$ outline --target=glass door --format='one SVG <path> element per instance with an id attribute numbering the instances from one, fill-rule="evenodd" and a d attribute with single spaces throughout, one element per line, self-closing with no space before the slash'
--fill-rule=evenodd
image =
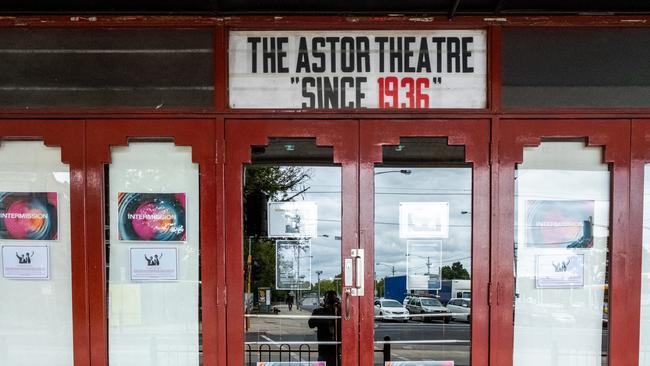
<path id="1" fill-rule="evenodd" d="M 493 227 L 497 235 L 492 258 L 493 275 L 496 281 L 496 303 L 493 307 L 491 342 L 492 364 L 523 366 L 550 365 L 633 365 L 638 354 L 629 355 L 622 332 L 625 327 L 624 284 L 628 194 L 629 176 L 629 121 L 521 121 L 510 120 L 500 122 L 498 139 L 499 163 Z"/>
<path id="2" fill-rule="evenodd" d="M 487 356 L 489 253 L 489 123 L 485 121 L 361 121 L 361 201 L 360 212 L 362 248 L 366 255 L 366 283 L 370 284 L 361 305 L 361 365 L 487 365 Z"/>
<path id="3" fill-rule="evenodd" d="M 358 313 L 356 309 L 357 299 L 363 292 L 363 261 L 357 251 L 357 134 L 358 124 L 352 121 L 231 121 L 226 121 L 226 220 L 228 304 L 228 363 L 234 365 L 256 365 L 279 362 L 286 364 L 339 366 L 358 364 L 357 353 Z"/>

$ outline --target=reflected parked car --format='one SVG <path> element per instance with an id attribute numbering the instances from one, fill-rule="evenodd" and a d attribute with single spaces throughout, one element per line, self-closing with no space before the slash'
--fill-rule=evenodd
<path id="1" fill-rule="evenodd" d="M 450 311 L 442 305 L 438 299 L 425 297 L 412 297 L 407 306 L 408 311 L 413 315 L 416 314 L 420 314 L 420 316 L 412 316 L 413 319 L 419 319 L 425 322 L 429 322 L 433 320 L 439 320 L 447 324 L 451 319 Z"/>
<path id="2" fill-rule="evenodd" d="M 402 304 L 395 300 L 382 298 L 374 301 L 374 314 L 376 319 L 381 320 L 399 320 L 405 322 L 407 322 L 409 318 L 409 312 Z"/>
<path id="3" fill-rule="evenodd" d="M 452 313 L 451 318 L 452 320 L 456 319 L 463 320 L 469 322 L 471 321 L 471 300 L 464 298 L 454 298 L 449 301 L 447 305 L 447 309 Z"/>

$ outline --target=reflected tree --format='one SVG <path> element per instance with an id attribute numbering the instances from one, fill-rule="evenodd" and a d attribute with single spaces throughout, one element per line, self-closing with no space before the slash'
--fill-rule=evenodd
<path id="1" fill-rule="evenodd" d="M 442 280 L 461 279 L 470 279 L 470 275 L 468 271 L 464 268 L 461 262 L 455 262 L 450 266 L 444 266 L 441 268 L 442 274 Z"/>

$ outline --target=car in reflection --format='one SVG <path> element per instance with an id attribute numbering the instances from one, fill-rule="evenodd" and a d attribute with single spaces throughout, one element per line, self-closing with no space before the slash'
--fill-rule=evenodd
<path id="1" fill-rule="evenodd" d="M 451 319 L 451 312 L 445 307 L 442 304 L 438 299 L 426 297 L 412 297 L 407 305 L 407 310 L 412 314 L 411 319 L 418 319 L 424 322 L 430 322 L 434 320 L 439 320 L 445 323 L 449 323 Z"/>
<path id="2" fill-rule="evenodd" d="M 447 304 L 447 308 L 451 313 L 451 319 L 454 320 L 458 319 L 459 320 L 463 320 L 469 322 L 471 321 L 471 300 L 466 298 L 452 298 Z"/>
<path id="3" fill-rule="evenodd" d="M 374 301 L 374 314 L 376 319 L 381 321 L 384 320 L 396 320 L 406 322 L 409 320 L 409 312 L 400 302 L 396 301 L 397 300 L 381 298 Z"/>

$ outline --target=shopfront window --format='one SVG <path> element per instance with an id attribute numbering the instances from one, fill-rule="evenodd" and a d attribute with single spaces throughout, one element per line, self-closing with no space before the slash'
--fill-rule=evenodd
<path id="1" fill-rule="evenodd" d="M 333 164 L 332 148 L 316 146 L 315 139 L 270 139 L 269 145 L 252 147 L 252 163 L 244 168 L 244 215 L 245 229 L 243 246 L 245 273 L 244 299 L 245 309 L 245 365 L 258 365 L 258 362 L 281 361 L 288 362 L 325 361 L 327 366 L 341 365 L 341 224 L 341 168 Z"/>
<path id="2" fill-rule="evenodd" d="M 586 146 L 584 141 L 560 141 L 548 140 L 535 147 L 524 147 L 523 163 L 517 165 L 515 176 L 515 227 L 514 250 L 515 265 L 514 330 L 514 366 L 569 365 L 608 365 L 608 250 L 610 203 L 610 167 L 603 162 L 603 148 Z"/>
<path id="3" fill-rule="evenodd" d="M 448 146 L 446 138 L 402 138 L 399 145 L 383 146 L 383 164 L 375 166 L 375 223 L 375 299 L 374 303 L 375 327 L 375 349 L 389 349 L 389 352 L 375 352 L 375 365 L 384 365 L 388 353 L 392 361 L 452 361 L 455 366 L 470 365 L 471 326 L 472 167 L 465 162 L 465 152 L 463 146 Z"/>
<path id="4" fill-rule="evenodd" d="M 646 164 L 644 170 L 643 230 L 643 247 L 641 283 L 642 283 L 641 294 L 641 309 L 640 340 L 640 345 L 639 366 L 650 366 L 650 201 L 648 197 L 650 194 L 650 164 Z"/>
<path id="5" fill-rule="evenodd" d="M 38 365 L 73 366 L 70 206 L 70 175 L 68 165 L 61 163 L 61 148 L 45 146 L 42 141 L 2 141 L 0 145 L 0 242 L 2 261 L 2 273 L 0 283 L 0 366 Z"/>
<path id="6" fill-rule="evenodd" d="M 166 365 L 197 366 L 201 363 L 200 321 L 199 234 L 199 181 L 198 166 L 192 162 L 191 148 L 177 146 L 167 142 L 132 142 L 127 147 L 113 147 L 108 172 L 106 196 L 109 237 L 106 244 L 108 283 L 108 313 L 109 365 L 114 366 Z"/>

